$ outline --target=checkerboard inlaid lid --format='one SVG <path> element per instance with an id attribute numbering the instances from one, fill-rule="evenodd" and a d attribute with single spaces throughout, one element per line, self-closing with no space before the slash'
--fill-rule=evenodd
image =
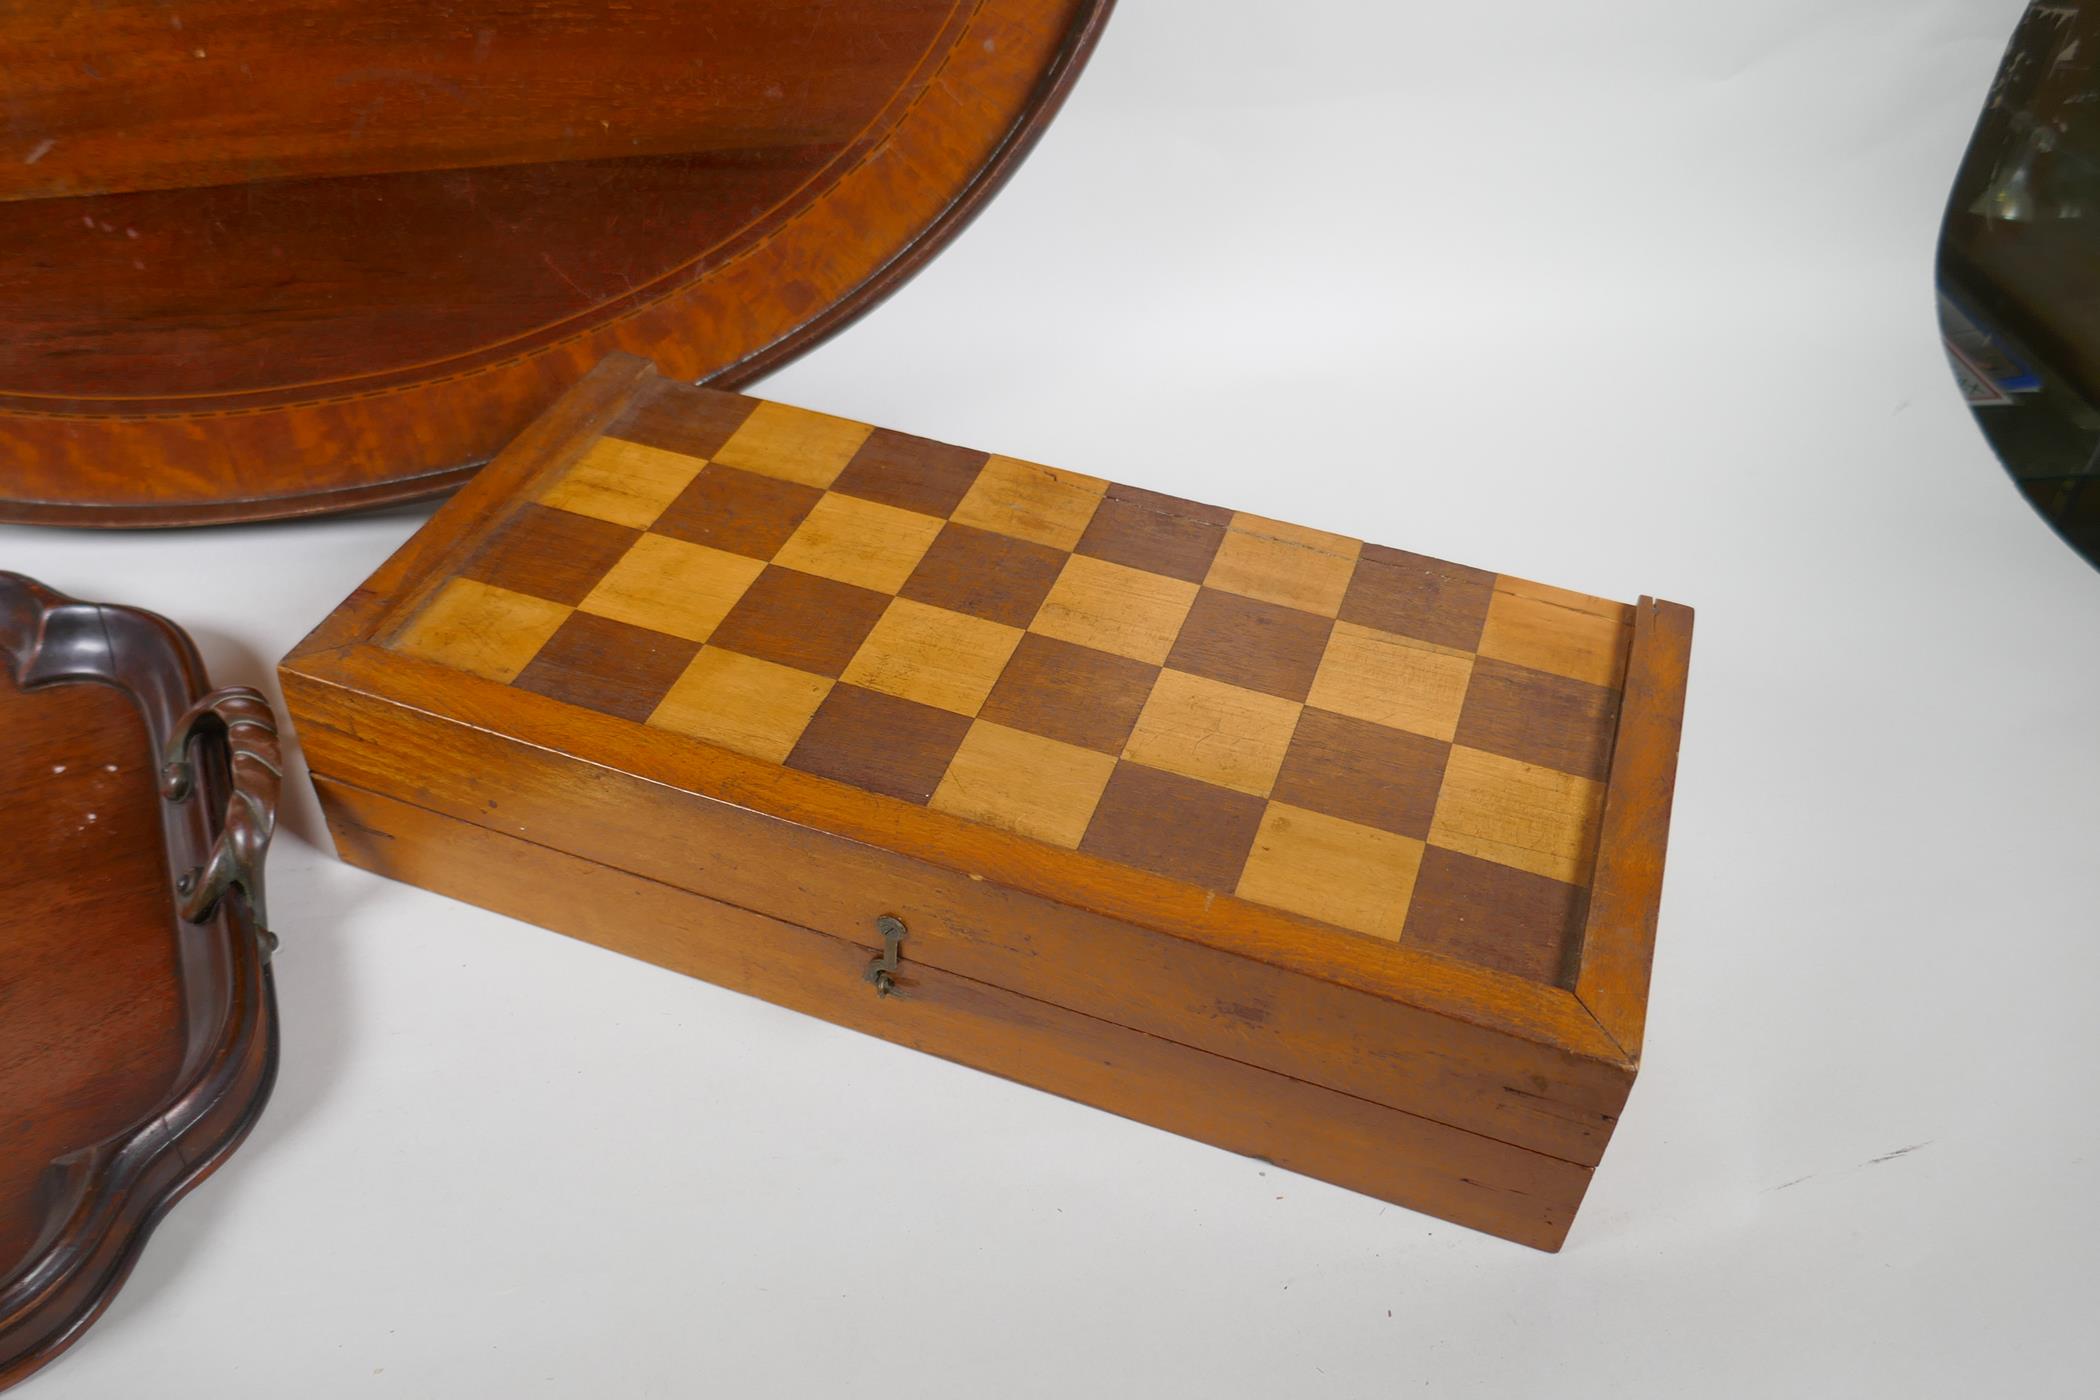
<path id="1" fill-rule="evenodd" d="M 383 642 L 403 654 L 890 804 L 934 834 L 966 826 L 1066 852 L 1075 881 L 1105 868 L 1281 913 L 1321 928 L 1455 959 L 1539 983 L 1570 986 L 1593 885 L 1636 610 L 1631 607 L 1333 534 L 748 397 L 680 386 L 638 403 L 585 444 L 546 463 L 452 550 L 453 565 Z"/>

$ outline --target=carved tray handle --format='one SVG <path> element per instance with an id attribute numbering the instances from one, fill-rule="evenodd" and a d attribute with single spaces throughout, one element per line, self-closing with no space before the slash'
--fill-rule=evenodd
<path id="1" fill-rule="evenodd" d="M 210 726 L 225 735 L 233 784 L 225 820 L 205 865 L 182 874 L 176 885 L 181 916 L 192 923 L 208 919 L 229 887 L 238 887 L 244 895 L 267 957 L 279 942 L 268 927 L 264 891 L 264 861 L 273 832 L 282 779 L 282 762 L 274 715 L 263 695 L 250 687 L 230 687 L 203 695 L 182 715 L 168 741 L 162 772 L 162 794 L 171 801 L 184 802 L 195 790 L 195 772 L 189 753 L 191 742 Z"/>

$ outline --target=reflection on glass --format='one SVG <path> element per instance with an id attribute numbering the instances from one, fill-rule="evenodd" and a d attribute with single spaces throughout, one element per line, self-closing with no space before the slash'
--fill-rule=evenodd
<path id="1" fill-rule="evenodd" d="M 1939 263 L 1940 320 L 1951 367 L 1988 440 L 2026 497 L 2085 557 L 2100 566 L 2100 0 L 2029 7 L 2014 34 L 1955 182 L 1942 233 Z"/>

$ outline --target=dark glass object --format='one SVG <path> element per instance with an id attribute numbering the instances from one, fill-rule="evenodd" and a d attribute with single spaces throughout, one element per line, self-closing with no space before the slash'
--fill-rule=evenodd
<path id="1" fill-rule="evenodd" d="M 1983 431 L 2023 494 L 2085 558 L 2100 566 L 2100 3 L 2030 5 L 2013 36 L 1954 184 L 1943 227 L 1938 270 L 1941 322 L 1950 361 Z"/>

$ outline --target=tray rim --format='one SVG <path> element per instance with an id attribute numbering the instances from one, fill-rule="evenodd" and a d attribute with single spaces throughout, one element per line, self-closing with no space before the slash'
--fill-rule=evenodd
<path id="1" fill-rule="evenodd" d="M 549 384 L 572 384 L 603 355 L 620 349 L 672 353 L 678 344 L 663 328 L 665 320 L 697 308 L 714 283 L 712 270 L 681 283 L 653 301 L 601 315 L 489 365 L 461 373 L 343 395 L 308 395 L 270 404 L 271 391 L 197 396 L 195 408 L 123 414 L 80 414 L 10 405 L 0 390 L 0 455 L 4 455 L 11 425 L 60 422 L 74 439 L 65 450 L 76 457 L 120 454 L 137 461 L 190 454 L 201 423 L 227 434 L 216 455 L 239 464 L 281 457 L 285 435 L 311 443 L 414 440 L 416 424 L 443 421 L 436 411 L 449 383 L 482 378 L 510 410 L 547 405 Z M 863 269 L 848 289 L 725 364 L 703 369 L 691 381 L 726 388 L 749 383 L 835 335 L 901 288 L 974 219 L 1017 169 L 1065 102 L 1113 10 L 1114 0 L 1075 0 L 1072 14 L 1006 125 L 964 181 L 941 189 L 941 202 L 917 208 L 878 249 L 863 249 Z M 57 500 L 13 493 L 0 494 L 0 522 L 98 528 L 154 528 L 298 518 L 410 501 L 445 494 L 468 480 L 501 449 L 494 444 L 378 479 L 338 479 L 319 487 L 183 501 Z M 937 121 L 907 109 L 883 136 L 906 163 L 938 151 L 947 134 Z M 834 199 L 835 185 L 812 196 L 790 195 L 787 224 Z M 992 0 L 974 0 L 949 52 L 962 51 Z M 782 229 L 774 229 L 759 247 L 767 251 Z"/>
<path id="2" fill-rule="evenodd" d="M 46 1169 L 62 1173 L 67 1213 L 0 1284 L 0 1389 L 15 1383 L 57 1358 L 92 1325 L 122 1286 L 155 1226 L 176 1201 L 221 1165 L 256 1123 L 274 1085 L 280 1046 L 274 982 L 258 930 L 243 899 L 227 899 L 201 924 L 183 923 L 168 905 L 180 976 L 190 996 L 184 1064 L 154 1110 L 114 1137 L 69 1154 Z M 160 752 L 186 706 L 211 688 L 201 658 L 187 633 L 158 614 L 121 605 L 81 602 L 17 573 L 0 570 L 0 654 L 23 690 L 75 682 L 115 686 L 135 700 L 155 753 Z M 178 806 L 162 801 L 161 824 L 170 860 L 200 863 L 218 832 L 230 783 L 225 751 L 214 743 L 196 747 L 197 797 Z"/>
<path id="3" fill-rule="evenodd" d="M 1639 1065 L 1687 678 L 1693 611 L 1646 595 L 1637 605 L 1621 717 L 1608 774 L 1593 893 L 1573 988 L 1549 986 L 1432 953 L 1382 946 L 1290 914 L 1251 906 L 1242 927 L 1161 916 L 1158 908 L 1117 907 L 1042 878 L 1024 838 L 986 831 L 966 863 L 920 847 L 892 847 L 910 858 L 1012 889 L 1557 1049 L 1631 1072 Z M 805 808 L 773 811 L 754 798 L 750 776 L 772 766 L 678 735 L 676 772 L 661 765 L 669 743 L 642 744 L 624 723 L 387 650 L 379 641 L 420 604 L 488 524 L 531 480 L 564 464 L 634 399 L 665 382 L 647 360 L 618 354 L 607 359 L 424 526 L 281 662 L 280 677 L 357 691 L 709 800 L 725 802 L 845 839 L 880 844 L 886 800 L 865 794 L 833 804 L 842 809 L 870 808 L 870 818 L 845 825 L 811 822 Z M 1024 853 L 1002 862 L 994 856 L 1008 845 Z"/>

